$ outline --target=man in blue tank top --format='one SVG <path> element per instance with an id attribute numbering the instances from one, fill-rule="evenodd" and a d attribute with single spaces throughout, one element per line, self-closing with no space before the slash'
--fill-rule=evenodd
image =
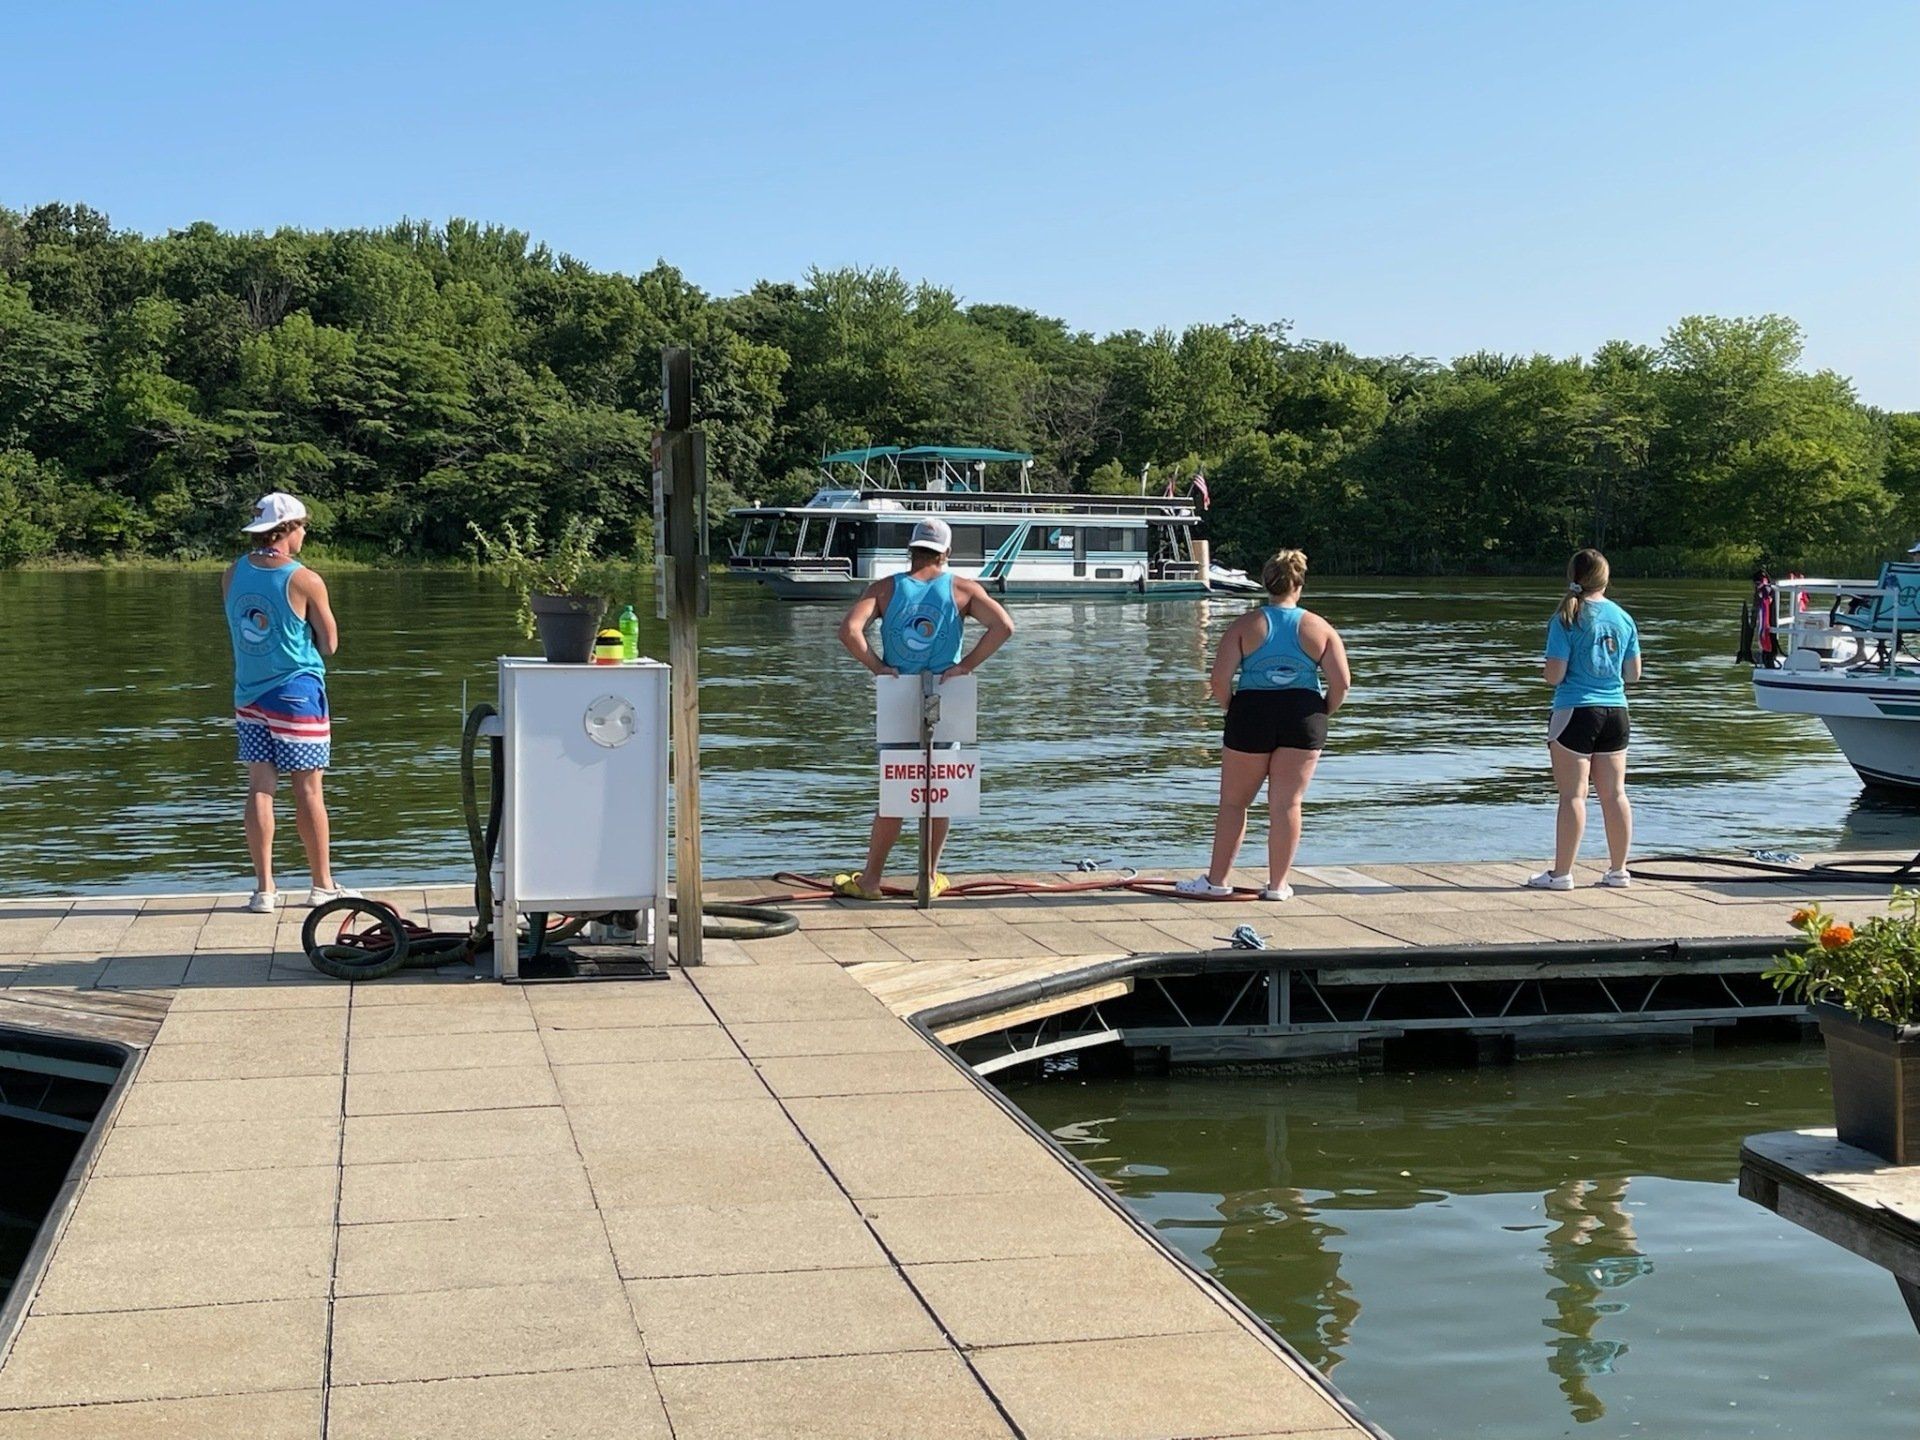
<path id="1" fill-rule="evenodd" d="M 974 579 L 952 575 L 946 567 L 953 540 L 950 525 L 936 518 L 918 521 L 909 539 L 908 570 L 872 583 L 850 609 L 839 628 L 840 640 L 854 658 L 875 675 L 919 674 L 962 675 L 971 673 L 1013 635 L 1016 626 L 1006 610 Z M 834 876 L 834 893 L 853 898 L 879 900 L 885 863 L 904 823 L 899 817 L 874 817 L 865 869 L 857 874 L 845 873 Z M 949 828 L 949 820 L 935 817 L 930 828 L 935 896 L 947 889 L 947 877 L 938 873 L 938 862 Z M 962 659 L 963 617 L 971 617 L 985 626 L 985 633 Z M 881 624 L 882 650 L 876 655 L 865 634 L 877 617 Z"/>
<path id="2" fill-rule="evenodd" d="M 299 831 L 311 869 L 310 906 L 358 893 L 336 887 L 331 873 L 329 820 L 322 792 L 322 777 L 330 762 L 330 717 L 325 686 L 325 659 L 337 650 L 338 632 L 324 581 L 294 558 L 303 547 L 309 515 L 302 501 L 279 491 L 262 497 L 244 530 L 254 547 L 223 575 L 224 608 L 235 664 L 234 702 L 240 761 L 248 766 L 249 788 L 245 816 L 247 842 L 256 875 L 249 911 L 270 914 L 278 905 L 272 866 L 275 794 L 280 773 L 289 774 Z"/>

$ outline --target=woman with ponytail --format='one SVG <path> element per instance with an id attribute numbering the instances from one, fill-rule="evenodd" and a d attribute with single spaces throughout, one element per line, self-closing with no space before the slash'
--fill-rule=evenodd
<path id="1" fill-rule="evenodd" d="M 1226 629 L 1210 673 L 1210 691 L 1225 711 L 1220 797 L 1209 871 L 1176 884 L 1179 895 L 1224 899 L 1234 893 L 1228 877 L 1244 838 L 1250 808 L 1264 784 L 1269 799 L 1268 882 L 1259 895 L 1266 901 L 1287 901 L 1296 893 L 1288 878 L 1300 842 L 1303 802 L 1327 737 L 1329 719 L 1342 705 L 1352 684 L 1343 641 L 1330 623 L 1299 605 L 1308 564 L 1305 553 L 1288 548 L 1271 557 L 1261 572 L 1269 603 L 1240 616 Z"/>
<path id="2" fill-rule="evenodd" d="M 1609 851 L 1609 867 L 1598 884 L 1622 889 L 1632 882 L 1627 866 L 1633 814 L 1624 789 L 1629 728 L 1625 683 L 1639 680 L 1641 665 L 1638 631 L 1629 613 L 1605 597 L 1609 579 L 1608 561 L 1597 549 L 1579 549 L 1569 562 L 1567 588 L 1548 626 L 1545 654 L 1545 679 L 1554 689 L 1548 736 L 1552 770 L 1558 794 L 1555 858 L 1551 868 L 1527 880 L 1529 888 L 1572 890 L 1572 871 L 1584 831 L 1586 799 L 1590 785 L 1598 793 Z"/>

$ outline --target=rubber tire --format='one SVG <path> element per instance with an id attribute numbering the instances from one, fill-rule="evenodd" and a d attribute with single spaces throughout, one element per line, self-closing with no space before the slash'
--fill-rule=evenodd
<path id="1" fill-rule="evenodd" d="M 312 909 L 303 925 L 301 938 L 304 951 L 315 969 L 331 977 L 352 982 L 382 979 L 407 967 L 410 941 L 397 911 L 382 902 L 345 896 Z M 366 914 L 376 919 L 376 929 L 385 931 L 389 945 L 383 950 L 369 950 L 362 947 L 322 943 L 320 939 L 321 927 L 326 920 L 349 913 Z"/>

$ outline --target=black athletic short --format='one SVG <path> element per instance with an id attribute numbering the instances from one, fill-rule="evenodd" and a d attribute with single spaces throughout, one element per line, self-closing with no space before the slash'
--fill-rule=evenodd
<path id="1" fill-rule="evenodd" d="M 1623 706 L 1580 706 L 1554 709 L 1551 713 L 1548 736 L 1550 741 L 1582 756 L 1619 752 L 1628 748 L 1630 728 L 1628 710 Z"/>
<path id="2" fill-rule="evenodd" d="M 1241 690 L 1232 696 L 1225 719 L 1223 742 L 1226 749 L 1263 755 L 1278 749 L 1322 750 L 1326 740 L 1328 724 L 1326 698 L 1316 690 L 1295 688 L 1276 690 Z"/>

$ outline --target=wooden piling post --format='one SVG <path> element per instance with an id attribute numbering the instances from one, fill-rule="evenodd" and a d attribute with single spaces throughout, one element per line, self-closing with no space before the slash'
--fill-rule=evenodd
<path id="1" fill-rule="evenodd" d="M 668 347 L 661 354 L 666 425 L 660 446 L 666 534 L 656 540 L 663 544 L 668 561 L 661 579 L 669 637 L 676 856 L 675 897 L 677 959 L 683 968 L 702 964 L 702 867 L 699 760 L 698 620 L 707 610 L 705 528 L 706 462 L 704 438 L 691 430 L 691 354 L 686 348 Z"/>

